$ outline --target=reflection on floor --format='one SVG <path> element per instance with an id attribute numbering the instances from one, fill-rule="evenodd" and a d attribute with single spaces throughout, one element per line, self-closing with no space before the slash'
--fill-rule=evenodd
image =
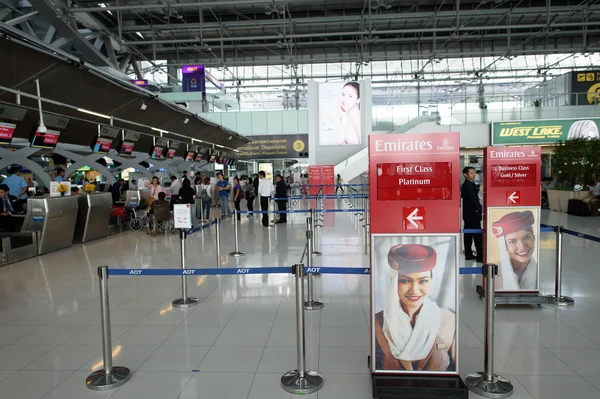
<path id="1" fill-rule="evenodd" d="M 148 237 L 145 233 L 128 233 L 32 259 L 0 269 L 0 398 L 41 399 L 127 398 L 160 399 L 224 398 L 231 399 L 293 397 L 280 389 L 281 374 L 295 367 L 294 288 L 291 275 L 257 275 L 189 278 L 189 294 L 201 299 L 200 305 L 189 310 L 172 309 L 169 302 L 180 295 L 179 277 L 113 277 L 109 280 L 115 365 L 127 366 L 135 372 L 131 380 L 116 390 L 94 394 L 84 386 L 85 377 L 101 365 L 98 293 L 96 267 L 127 268 L 179 267 L 178 235 Z M 576 298 L 574 308 L 497 307 L 496 370 L 515 384 L 514 398 L 557 399 L 588 399 L 600 397 L 600 297 L 598 293 L 600 245 L 574 237 L 565 237 L 564 294 Z M 325 387 L 310 398 L 366 399 L 371 397 L 370 376 L 366 365 L 369 352 L 369 276 L 324 275 L 316 279 L 316 296 L 327 304 L 322 311 L 307 312 L 307 365 L 325 376 Z M 244 218 L 240 230 L 240 249 L 248 254 L 238 260 L 227 255 L 233 248 L 231 220 L 222 225 L 222 267 L 291 265 L 299 261 L 304 248 L 305 215 L 290 215 L 288 225 L 278 225 L 270 229 L 261 227 L 259 218 Z M 463 375 L 483 368 L 483 305 L 474 292 L 480 276 L 461 276 L 460 370 Z M 321 257 L 315 258 L 316 265 L 362 267 L 369 264 L 363 253 L 363 238 L 347 214 L 326 215 Z M 216 263 L 214 228 L 187 238 L 189 267 L 214 267 Z M 548 293 L 553 290 L 554 233 L 541 233 L 541 292 Z M 544 222 L 563 226 L 600 236 L 600 220 L 544 212 Z"/>

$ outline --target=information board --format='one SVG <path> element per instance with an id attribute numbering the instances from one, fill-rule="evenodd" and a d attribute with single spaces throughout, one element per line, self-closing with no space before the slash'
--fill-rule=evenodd
<path id="1" fill-rule="evenodd" d="M 174 228 L 185 229 L 192 229 L 191 208 L 190 204 L 176 204 L 173 206 L 174 222 Z"/>
<path id="2" fill-rule="evenodd" d="M 369 140 L 369 167 L 371 227 L 371 372 L 375 374 L 403 374 L 425 376 L 447 375 L 458 376 L 458 267 L 460 215 L 459 133 L 425 133 L 396 135 L 370 135 Z"/>
<path id="3" fill-rule="evenodd" d="M 4 122 L 0 122 L 0 145 L 10 145 L 16 128 L 16 124 L 8 123 Z"/>
<path id="4" fill-rule="evenodd" d="M 540 189 L 541 177 L 541 146 L 525 146 L 520 147 L 501 148 L 487 147 L 484 156 L 484 167 L 485 173 L 484 186 L 484 214 L 485 262 L 497 264 L 499 268 L 499 275 L 495 280 L 497 293 L 539 293 L 539 274 L 538 269 L 539 249 L 540 213 L 541 193 Z"/>

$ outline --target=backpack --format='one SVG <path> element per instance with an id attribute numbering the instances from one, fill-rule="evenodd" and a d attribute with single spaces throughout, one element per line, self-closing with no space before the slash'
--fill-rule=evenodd
<path id="1" fill-rule="evenodd" d="M 239 185 L 240 189 L 239 199 L 243 199 L 245 198 L 245 194 L 243 189 L 241 188 L 241 184 L 240 187 Z"/>
<path id="2" fill-rule="evenodd" d="M 211 198 L 210 197 L 207 192 L 206 188 L 208 187 L 206 186 L 205 185 L 203 189 L 202 187 L 201 196 L 202 201 L 207 201 Z"/>

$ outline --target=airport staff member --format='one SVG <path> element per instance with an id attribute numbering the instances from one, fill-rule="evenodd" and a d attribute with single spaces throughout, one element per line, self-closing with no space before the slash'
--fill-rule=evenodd
<path id="1" fill-rule="evenodd" d="M 461 193 L 463 212 L 464 229 L 481 229 L 482 211 L 482 206 L 478 197 L 478 190 L 474 181 L 476 174 L 474 167 L 467 166 L 463 170 L 463 174 L 465 181 L 461 188 Z M 483 237 L 482 233 L 473 234 L 469 233 L 464 233 L 464 248 L 466 260 L 475 260 L 480 263 L 483 262 Z M 476 256 L 473 255 L 472 248 L 473 241 L 474 241 L 476 250 Z"/>
<path id="2" fill-rule="evenodd" d="M 27 192 L 29 188 L 27 183 L 20 175 L 20 166 L 13 166 L 8 169 L 9 175 L 2 183 L 8 186 L 10 193 L 15 196 L 16 200 L 16 204 L 15 209 L 16 212 L 22 211 L 24 206 L 26 205 L 28 196 Z"/>
<path id="3" fill-rule="evenodd" d="M 260 179 L 258 189 L 258 193 L 260 200 L 261 211 L 267 211 L 269 207 L 269 199 L 273 191 L 273 185 L 271 181 L 266 178 L 266 174 L 264 171 L 260 171 L 259 174 Z M 264 227 L 269 227 L 269 217 L 267 213 L 263 213 L 262 218 L 262 223 Z"/>
<path id="4" fill-rule="evenodd" d="M 56 182 L 61 182 L 66 180 L 65 177 L 65 170 L 62 168 L 58 168 L 56 169 L 57 175 L 55 179 Z"/>
<path id="5" fill-rule="evenodd" d="M 429 296 L 434 276 L 433 270 L 437 263 L 437 254 L 434 248 L 426 245 L 414 244 L 400 244 L 392 247 L 389 251 L 387 260 L 390 267 L 384 309 L 375 315 L 376 363 L 376 370 L 409 370 L 452 371 L 456 370 L 456 315 L 450 311 L 439 307 Z"/>
<path id="6" fill-rule="evenodd" d="M 10 202 L 9 195 L 9 187 L 5 184 L 0 184 L 0 230 L 4 232 L 14 232 L 14 222 L 11 215 L 15 212 Z"/>

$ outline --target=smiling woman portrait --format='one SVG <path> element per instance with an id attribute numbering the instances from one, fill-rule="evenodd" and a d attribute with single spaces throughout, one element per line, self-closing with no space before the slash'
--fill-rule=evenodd
<path id="1" fill-rule="evenodd" d="M 431 246 L 419 244 L 401 244 L 390 247 L 387 257 L 389 268 L 383 311 L 376 313 L 374 322 L 375 338 L 375 370 L 423 371 L 456 371 L 456 315 L 449 310 L 440 308 L 431 297 L 434 278 L 442 279 L 442 275 L 436 275 L 436 267 L 439 261 L 436 250 Z"/>
<path id="2" fill-rule="evenodd" d="M 535 257 L 536 251 L 536 238 L 534 226 L 536 226 L 536 217 L 531 210 L 507 213 L 492 223 L 492 232 L 498 243 L 498 256 L 488 256 L 487 262 L 500 264 L 499 276 L 496 280 L 496 290 L 536 290 L 538 286 L 537 278 L 538 268 Z M 498 218 L 493 215 L 492 220 Z"/>

